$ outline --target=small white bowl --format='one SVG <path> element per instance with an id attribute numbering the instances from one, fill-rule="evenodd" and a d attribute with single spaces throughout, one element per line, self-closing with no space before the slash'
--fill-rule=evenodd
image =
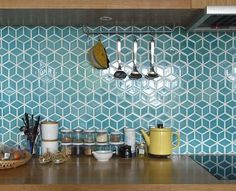
<path id="1" fill-rule="evenodd" d="M 99 161 L 100 161 L 104 162 L 109 160 L 113 155 L 113 152 L 111 151 L 93 151 L 92 153 L 95 158 Z"/>

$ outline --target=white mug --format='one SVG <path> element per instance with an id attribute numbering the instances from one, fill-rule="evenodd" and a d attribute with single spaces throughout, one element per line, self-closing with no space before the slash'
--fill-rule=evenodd
<path id="1" fill-rule="evenodd" d="M 41 132 L 42 140 L 49 141 L 54 141 L 58 139 L 58 122 L 50 121 L 45 121 L 41 123 Z"/>

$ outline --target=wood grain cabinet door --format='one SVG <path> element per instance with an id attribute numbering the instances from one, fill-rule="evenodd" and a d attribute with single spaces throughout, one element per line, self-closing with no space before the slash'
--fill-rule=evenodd
<path id="1" fill-rule="evenodd" d="M 236 5 L 236 0 L 192 0 L 192 9 L 195 9 L 204 8 L 208 5 Z"/>
<path id="2" fill-rule="evenodd" d="M 191 7 L 191 2 L 192 0 L 161 0 L 68 0 L 59 0 L 55 1 L 49 0 L 37 0 L 39 1 L 33 0 L 0 0 L 0 10 L 1 8 L 10 9 L 19 9 L 26 8 L 31 9 L 29 8 L 36 9 L 70 9 L 68 8 L 75 9 L 108 9 L 106 10 L 115 9 L 190 9 Z"/>

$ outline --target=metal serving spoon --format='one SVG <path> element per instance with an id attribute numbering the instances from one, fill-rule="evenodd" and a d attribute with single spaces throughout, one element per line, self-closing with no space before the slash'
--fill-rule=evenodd
<path id="1" fill-rule="evenodd" d="M 154 62 L 154 43 L 153 39 L 150 43 L 150 69 L 148 73 L 145 77 L 147 79 L 151 80 L 156 78 L 160 76 L 155 72 L 153 64 Z"/>
<path id="2" fill-rule="evenodd" d="M 133 47 L 133 69 L 130 75 L 129 76 L 130 79 L 135 80 L 133 79 L 138 79 L 142 78 L 142 76 L 137 69 L 137 64 L 136 66 L 137 62 L 137 42 L 135 39 Z"/>
<path id="3" fill-rule="evenodd" d="M 117 42 L 117 56 L 118 68 L 116 72 L 114 73 L 114 77 L 118 79 L 125 79 L 127 75 L 122 69 L 121 66 L 120 62 L 121 63 L 120 57 L 121 51 L 121 43 L 119 39 Z"/>

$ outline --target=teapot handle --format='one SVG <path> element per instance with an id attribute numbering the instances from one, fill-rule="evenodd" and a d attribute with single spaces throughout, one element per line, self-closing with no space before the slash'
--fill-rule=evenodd
<path id="1" fill-rule="evenodd" d="M 172 135 L 176 135 L 177 137 L 177 144 L 174 146 L 172 146 L 172 149 L 175 149 L 179 147 L 180 143 L 180 137 L 179 133 L 175 132 L 173 132 Z"/>

